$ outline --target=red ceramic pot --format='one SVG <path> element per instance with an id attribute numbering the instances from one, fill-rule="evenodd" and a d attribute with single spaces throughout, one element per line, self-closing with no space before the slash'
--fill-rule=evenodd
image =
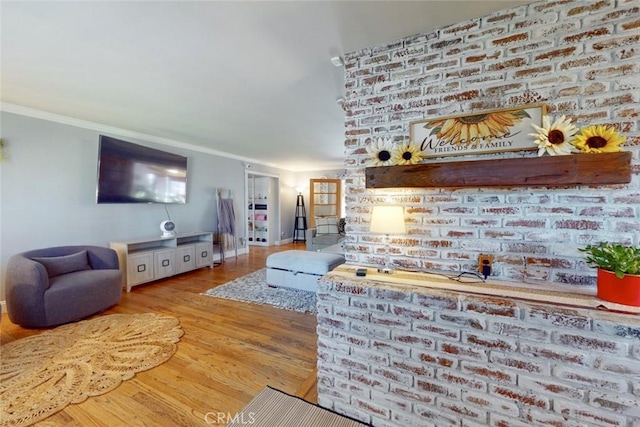
<path id="1" fill-rule="evenodd" d="M 621 279 L 617 278 L 614 272 L 601 269 L 597 269 L 597 297 L 603 300 L 625 305 L 636 306 L 640 306 L 640 275 L 633 275 L 627 274 Z"/>

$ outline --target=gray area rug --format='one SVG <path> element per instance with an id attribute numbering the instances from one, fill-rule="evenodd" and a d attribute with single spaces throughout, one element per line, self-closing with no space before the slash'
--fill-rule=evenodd
<path id="1" fill-rule="evenodd" d="M 266 282 L 266 268 L 241 277 L 232 281 L 208 290 L 201 295 L 203 295 L 251 303 L 271 305 L 280 308 L 299 312 L 317 314 L 316 303 L 316 294 L 313 292 L 284 288 L 273 288 L 268 286 Z"/>

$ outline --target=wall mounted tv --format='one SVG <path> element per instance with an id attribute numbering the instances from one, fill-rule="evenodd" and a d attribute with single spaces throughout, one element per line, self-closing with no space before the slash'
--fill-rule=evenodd
<path id="1" fill-rule="evenodd" d="M 187 179 L 187 157 L 151 148 L 101 135 L 99 141 L 98 175 L 97 192 L 97 203 L 173 203 L 182 204 L 186 203 Z"/>

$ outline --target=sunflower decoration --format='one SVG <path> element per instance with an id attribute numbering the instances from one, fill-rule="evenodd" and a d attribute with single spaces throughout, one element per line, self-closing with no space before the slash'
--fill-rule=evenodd
<path id="1" fill-rule="evenodd" d="M 430 135 L 436 135 L 439 139 L 443 139 L 456 145 L 472 146 L 475 147 L 484 139 L 488 139 L 496 137 L 501 137 L 510 132 L 509 128 L 514 126 L 524 118 L 530 118 L 530 114 L 523 110 L 517 111 L 507 111 L 493 112 L 468 116 L 439 119 L 428 122 L 424 127 L 428 129 L 432 129 Z"/>
<path id="2" fill-rule="evenodd" d="M 386 139 L 378 138 L 378 140 L 373 142 L 368 148 L 367 146 L 367 152 L 372 160 L 373 166 L 390 166 L 394 164 L 392 159 L 393 153 L 393 145 L 390 139 Z"/>
<path id="3" fill-rule="evenodd" d="M 545 115 L 542 119 L 542 128 L 534 124 L 531 125 L 537 132 L 528 135 L 535 137 L 535 142 L 538 146 L 538 156 L 542 156 L 545 152 L 552 156 L 561 155 L 569 155 L 575 150 L 571 143 L 573 136 L 578 132 L 578 128 L 572 124 L 570 120 L 563 115 L 552 123 L 550 117 Z"/>
<path id="4" fill-rule="evenodd" d="M 622 136 L 611 126 L 597 125 L 593 125 L 582 129 L 572 142 L 574 146 L 582 152 L 587 153 L 606 153 L 622 151 L 621 145 L 626 141 L 626 137 Z"/>
<path id="5" fill-rule="evenodd" d="M 422 151 L 412 142 L 407 142 L 402 144 L 395 149 L 392 154 L 392 164 L 397 165 L 410 165 L 419 163 L 424 157 Z"/>

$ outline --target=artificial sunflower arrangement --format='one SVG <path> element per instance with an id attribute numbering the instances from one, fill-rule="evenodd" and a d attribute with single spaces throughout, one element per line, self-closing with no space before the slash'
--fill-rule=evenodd
<path id="1" fill-rule="evenodd" d="M 402 144 L 395 149 L 392 154 L 392 164 L 397 165 L 410 165 L 419 163 L 424 157 L 422 151 L 412 142 L 408 142 Z"/>
<path id="2" fill-rule="evenodd" d="M 542 121 L 542 127 L 532 124 L 536 132 L 528 135 L 535 137 L 535 142 L 538 146 L 538 155 L 541 156 L 546 153 L 552 156 L 559 155 L 567 155 L 575 152 L 590 153 L 605 153 L 622 151 L 621 145 L 626 141 L 626 137 L 620 136 L 618 132 L 611 126 L 601 125 L 595 125 L 589 126 L 579 131 L 577 127 L 571 123 L 572 122 L 563 115 L 552 123 L 550 116 L 543 116 Z"/>
<path id="3" fill-rule="evenodd" d="M 585 128 L 576 136 L 572 144 L 583 153 L 606 153 L 622 151 L 621 145 L 626 141 L 626 137 L 622 136 L 611 126 L 593 125 Z"/>
<path id="4" fill-rule="evenodd" d="M 570 120 L 563 115 L 552 123 L 550 117 L 545 115 L 542 120 L 542 127 L 532 124 L 536 132 L 528 135 L 535 137 L 535 142 L 538 146 L 538 156 L 542 156 L 545 152 L 552 156 L 559 155 L 567 155 L 574 152 L 574 147 L 571 143 L 572 138 L 578 132 L 578 128 L 572 124 Z"/>
<path id="5" fill-rule="evenodd" d="M 403 143 L 398 146 L 394 146 L 390 139 L 386 139 L 378 138 L 378 140 L 373 142 L 367 149 L 367 152 L 372 161 L 373 166 L 411 165 L 419 163 L 424 157 L 422 150 L 412 142 Z"/>
<path id="6" fill-rule="evenodd" d="M 392 157 L 393 153 L 393 145 L 390 139 L 386 139 L 378 138 L 378 140 L 373 142 L 368 148 L 367 146 L 367 152 L 372 161 L 373 166 L 389 166 L 393 165 L 393 161 Z"/>

